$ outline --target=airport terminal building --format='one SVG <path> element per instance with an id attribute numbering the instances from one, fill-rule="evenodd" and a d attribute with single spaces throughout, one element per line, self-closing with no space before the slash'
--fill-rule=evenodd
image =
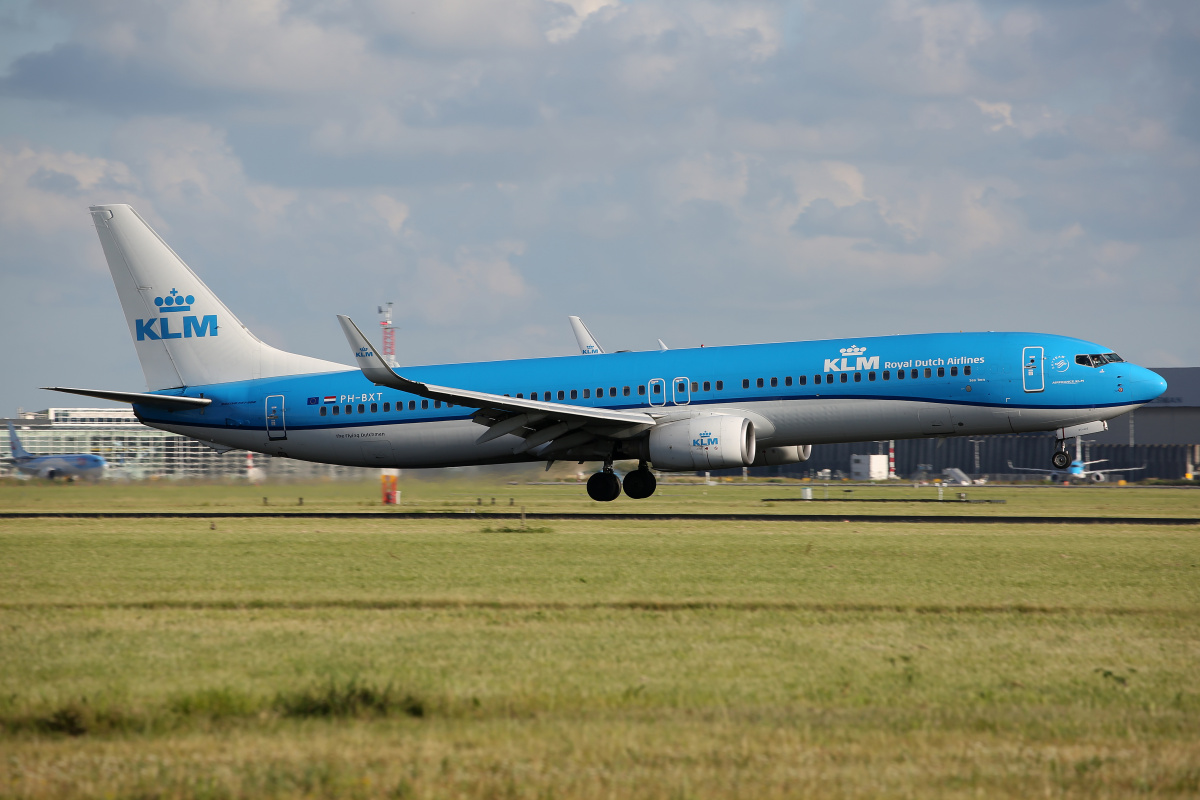
<path id="1" fill-rule="evenodd" d="M 246 451 L 230 451 L 222 454 L 199 441 L 141 425 L 130 407 L 118 408 L 52 408 L 36 412 L 19 412 L 15 418 L 0 420 L 6 435 L 0 436 L 0 458 L 12 457 L 6 423 L 12 423 L 24 447 L 35 455 L 70 453 L 90 453 L 103 456 L 108 463 L 107 476 L 111 478 L 137 480 L 152 478 L 185 479 L 223 479 L 248 480 L 251 469 L 257 470 L 253 477 L 272 480 L 308 480 L 313 479 L 358 480 L 378 474 L 375 470 L 319 464 L 257 454 L 248 460 Z M 3 466 L 5 475 L 16 472 L 9 466 Z"/>

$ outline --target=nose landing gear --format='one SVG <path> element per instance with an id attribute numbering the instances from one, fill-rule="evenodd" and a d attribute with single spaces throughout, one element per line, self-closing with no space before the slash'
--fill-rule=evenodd
<path id="1" fill-rule="evenodd" d="M 1052 457 L 1052 464 L 1057 469 L 1065 469 L 1070 465 L 1071 461 L 1070 457 L 1065 448 L 1065 441 L 1059 440 L 1057 444 L 1057 448 Z"/>

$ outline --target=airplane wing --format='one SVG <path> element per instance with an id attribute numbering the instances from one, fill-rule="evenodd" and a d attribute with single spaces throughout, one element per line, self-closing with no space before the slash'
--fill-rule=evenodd
<path id="1" fill-rule="evenodd" d="M 656 417 L 640 411 L 623 411 L 532 400 L 412 381 L 399 375 L 383 361 L 362 332 L 348 316 L 338 315 L 338 319 L 354 353 L 356 362 L 366 378 L 376 384 L 419 396 L 480 410 L 471 418 L 477 423 L 489 427 L 476 442 L 482 444 L 510 433 L 525 438 L 525 443 L 515 449 L 515 454 L 539 449 L 538 456 L 582 446 L 598 438 L 621 439 L 636 435 L 656 424 Z"/>
<path id="2" fill-rule="evenodd" d="M 1121 472 L 1140 470 L 1147 468 L 1145 465 L 1139 467 L 1119 468 L 1114 468 L 1099 470 L 1088 470 L 1087 472 L 1090 474 Z"/>
<path id="3" fill-rule="evenodd" d="M 577 316 L 569 316 L 569 321 L 582 354 L 586 355 L 595 354 L 602 354 L 605 352 L 600 346 L 581 319 Z"/>
<path id="4" fill-rule="evenodd" d="M 213 401 L 209 398 L 197 398 L 146 393 L 83 389 L 60 387 L 39 387 L 43 389 L 74 394 L 121 402 L 149 405 L 166 409 L 172 411 L 197 408 L 209 405 Z"/>

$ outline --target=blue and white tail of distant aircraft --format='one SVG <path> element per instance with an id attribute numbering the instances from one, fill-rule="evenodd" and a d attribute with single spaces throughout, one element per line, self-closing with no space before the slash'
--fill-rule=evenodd
<path id="1" fill-rule="evenodd" d="M 102 478 L 107 465 L 103 457 L 88 453 L 35 455 L 26 450 L 22 444 L 12 424 L 8 423 L 8 429 L 11 454 L 11 462 L 20 473 L 44 479 L 52 480 L 57 478 L 72 479 L 82 478 L 92 480 Z"/>
<path id="2" fill-rule="evenodd" d="M 91 211 L 148 386 L 145 392 L 54 388 L 94 397 L 130 402 L 143 423 L 217 445 L 312 461 L 366 467 L 440 467 L 557 460 L 597 461 L 604 466 L 588 482 L 588 495 L 597 500 L 616 500 L 623 486 L 611 469 L 614 459 L 636 459 L 640 466 L 624 476 L 623 491 L 632 498 L 648 497 L 656 488 L 651 470 L 694 471 L 802 462 L 821 443 L 1056 430 L 1055 466 L 1067 466 L 1066 439 L 1106 428 L 1106 421 L 1148 402 L 1164 392 L 1166 381 L 1148 369 L 1123 361 L 1107 347 L 1070 337 L 1035 333 L 926 334 L 571 356 L 391 369 L 349 317 L 337 318 L 352 350 L 353 367 L 277 350 L 255 337 L 130 206 L 104 204 Z"/>

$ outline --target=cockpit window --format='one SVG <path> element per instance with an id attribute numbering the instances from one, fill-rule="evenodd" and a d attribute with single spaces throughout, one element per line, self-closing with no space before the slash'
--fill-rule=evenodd
<path id="1" fill-rule="evenodd" d="M 1096 354 L 1076 355 L 1075 358 L 1076 363 L 1084 366 L 1095 367 L 1099 367 L 1109 363 L 1121 363 L 1125 360 L 1115 353 L 1107 353 L 1105 354 Z"/>

